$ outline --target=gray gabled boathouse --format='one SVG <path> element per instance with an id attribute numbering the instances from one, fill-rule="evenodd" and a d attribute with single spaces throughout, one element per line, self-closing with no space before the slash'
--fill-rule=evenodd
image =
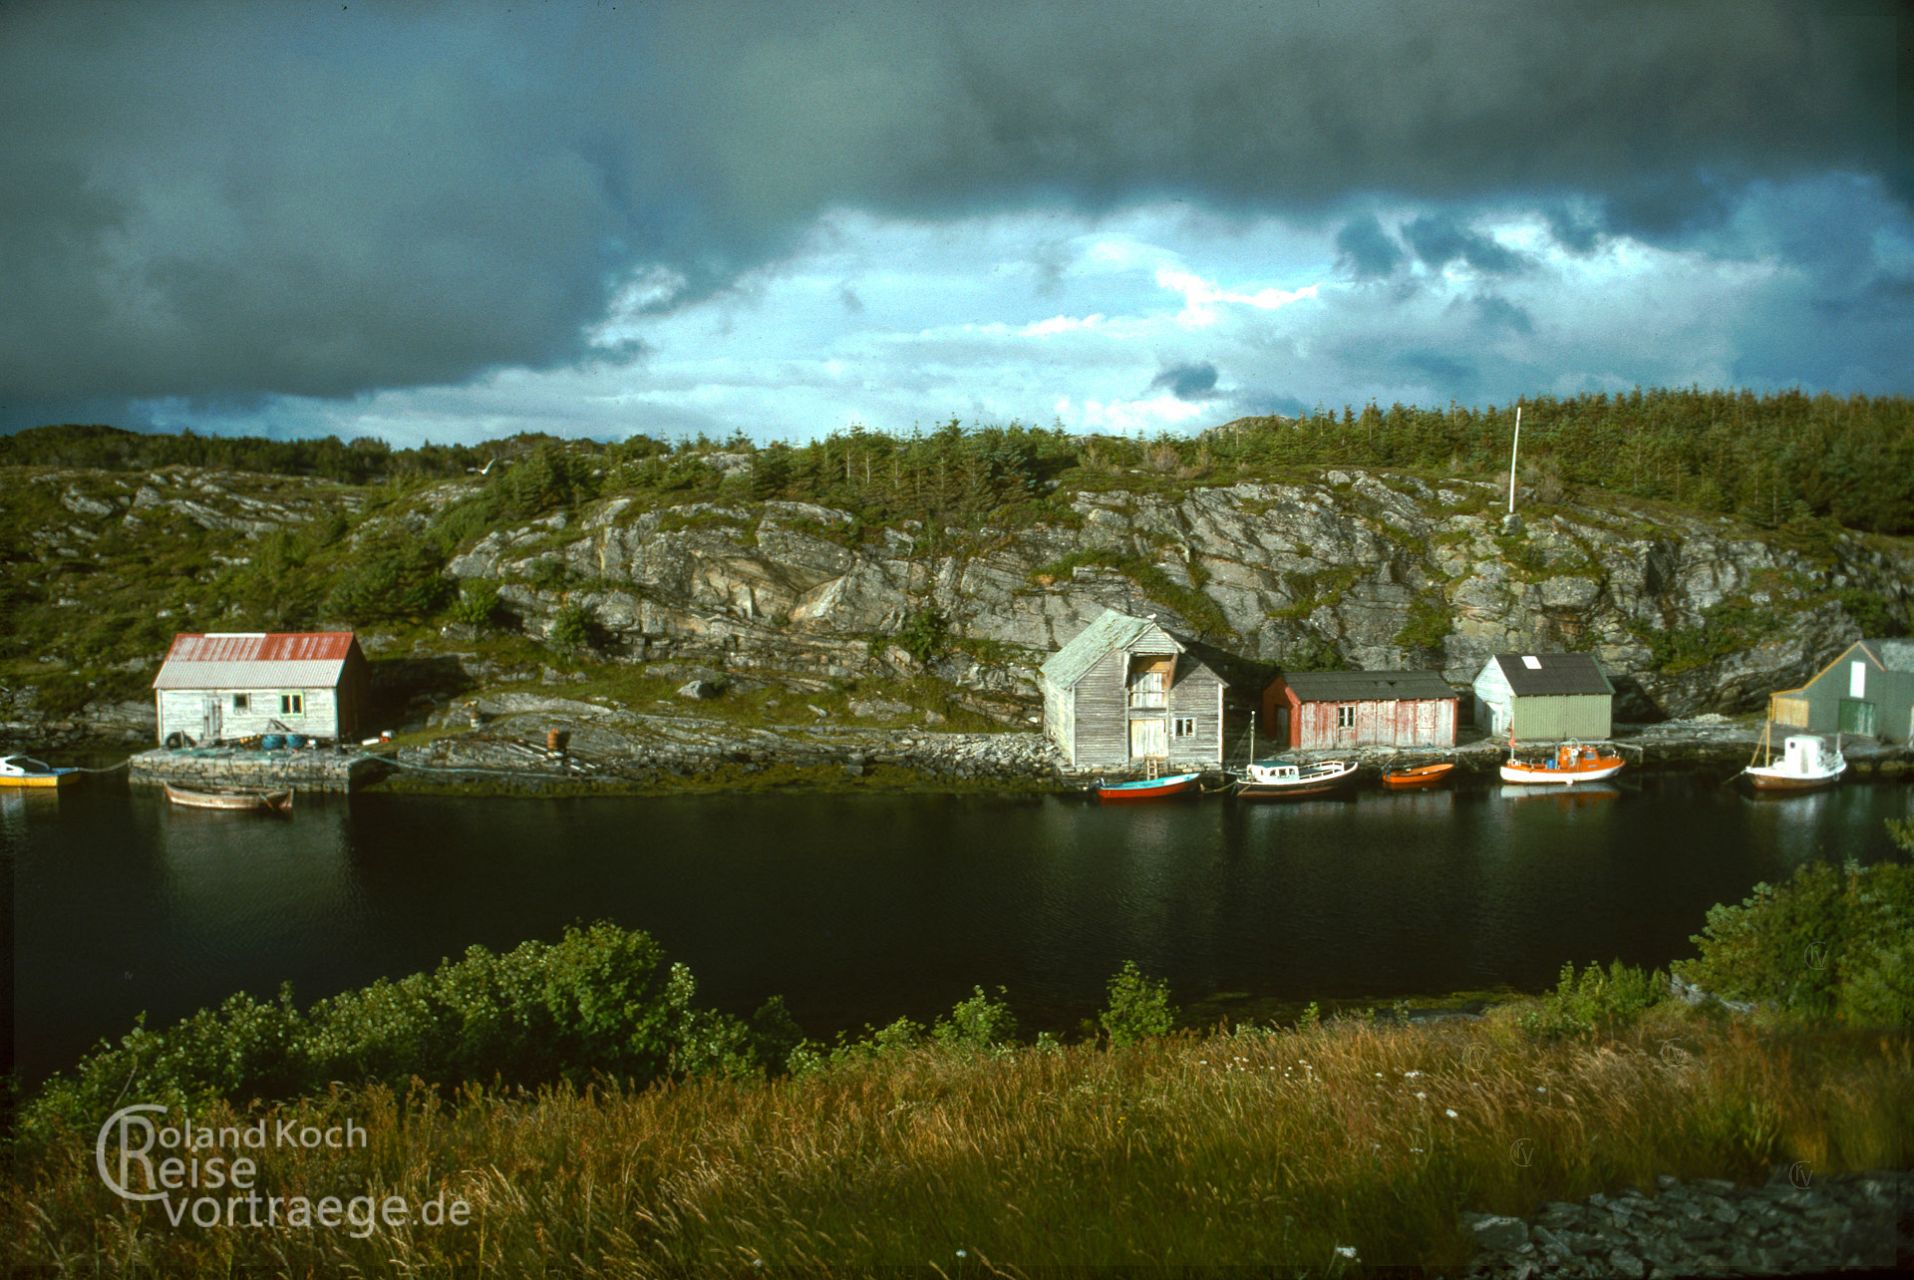
<path id="1" fill-rule="evenodd" d="M 1222 762 L 1224 681 L 1152 618 L 1139 618 L 1108 610 L 1049 658 L 1041 668 L 1045 731 L 1074 767 L 1204 766 Z"/>

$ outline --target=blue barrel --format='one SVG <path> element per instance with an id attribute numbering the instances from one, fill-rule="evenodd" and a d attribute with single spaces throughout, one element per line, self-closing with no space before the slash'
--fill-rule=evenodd
<path id="1" fill-rule="evenodd" d="M 306 742 L 306 737 L 301 734 L 294 733 L 286 735 L 286 745 L 290 748 L 301 748 L 305 746 Z"/>
<path id="2" fill-rule="evenodd" d="M 285 744 L 285 739 L 281 734 L 262 734 L 261 747 L 265 750 L 278 750 Z"/>

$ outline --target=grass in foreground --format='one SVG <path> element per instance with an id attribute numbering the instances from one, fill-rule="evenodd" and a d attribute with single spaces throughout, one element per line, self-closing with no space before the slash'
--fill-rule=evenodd
<path id="1" fill-rule="evenodd" d="M 1470 1250 L 1457 1216 L 1467 1210 L 1527 1213 L 1540 1204 L 1672 1175 L 1761 1179 L 1773 1165 L 1805 1160 L 1817 1173 L 1907 1165 L 1914 1156 L 1914 1044 L 1906 1035 L 1760 1027 L 1664 1006 L 1613 1038 L 1536 1038 L 1512 1007 L 1478 1023 L 1382 1027 L 1359 1022 L 1152 1039 L 1114 1049 L 1053 1045 L 982 1051 L 931 1043 L 845 1059 L 816 1072 L 773 1080 L 707 1077 L 635 1091 L 555 1087 L 527 1093 L 469 1088 L 447 1102 L 429 1088 L 338 1090 L 263 1109 L 269 1122 L 364 1124 L 366 1148 L 264 1150 L 258 1186 L 271 1194 L 461 1196 L 473 1207 L 469 1225 L 376 1231 L 172 1228 L 160 1210 L 115 1199 L 95 1176 L 92 1133 L 55 1133 L 17 1156 L 4 1234 L 9 1267 L 192 1275 L 243 1267 L 300 1273 L 688 1275 L 863 1271 L 892 1266 L 959 1274 L 1036 1274 L 1062 1268 L 1216 1269 L 1241 1266 L 1305 1267 L 1314 1275 L 1388 1264 L 1460 1269 Z M 224 1103 L 193 1114 L 196 1123 L 232 1122 Z"/>

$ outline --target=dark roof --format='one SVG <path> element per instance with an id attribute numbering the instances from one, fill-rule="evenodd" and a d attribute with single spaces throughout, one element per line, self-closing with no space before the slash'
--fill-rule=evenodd
<path id="1" fill-rule="evenodd" d="M 1591 655 L 1583 653 L 1539 653 L 1535 654 L 1495 654 L 1494 658 L 1516 696 L 1553 695 L 1613 695 L 1614 689 Z"/>
<path id="2" fill-rule="evenodd" d="M 1438 673 L 1426 671 L 1401 671 L 1397 672 L 1306 672 L 1290 673 L 1281 677 L 1299 700 L 1305 702 L 1328 701 L 1411 700 L 1456 698 L 1457 694 Z"/>

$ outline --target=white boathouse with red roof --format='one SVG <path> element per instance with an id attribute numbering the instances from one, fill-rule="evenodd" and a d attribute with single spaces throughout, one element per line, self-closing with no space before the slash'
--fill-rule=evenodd
<path id="1" fill-rule="evenodd" d="M 280 633 L 178 633 L 154 682 L 160 744 L 207 745 L 270 733 L 300 734 L 327 742 L 353 738 L 362 718 L 369 681 L 368 664 L 352 632 Z"/>

